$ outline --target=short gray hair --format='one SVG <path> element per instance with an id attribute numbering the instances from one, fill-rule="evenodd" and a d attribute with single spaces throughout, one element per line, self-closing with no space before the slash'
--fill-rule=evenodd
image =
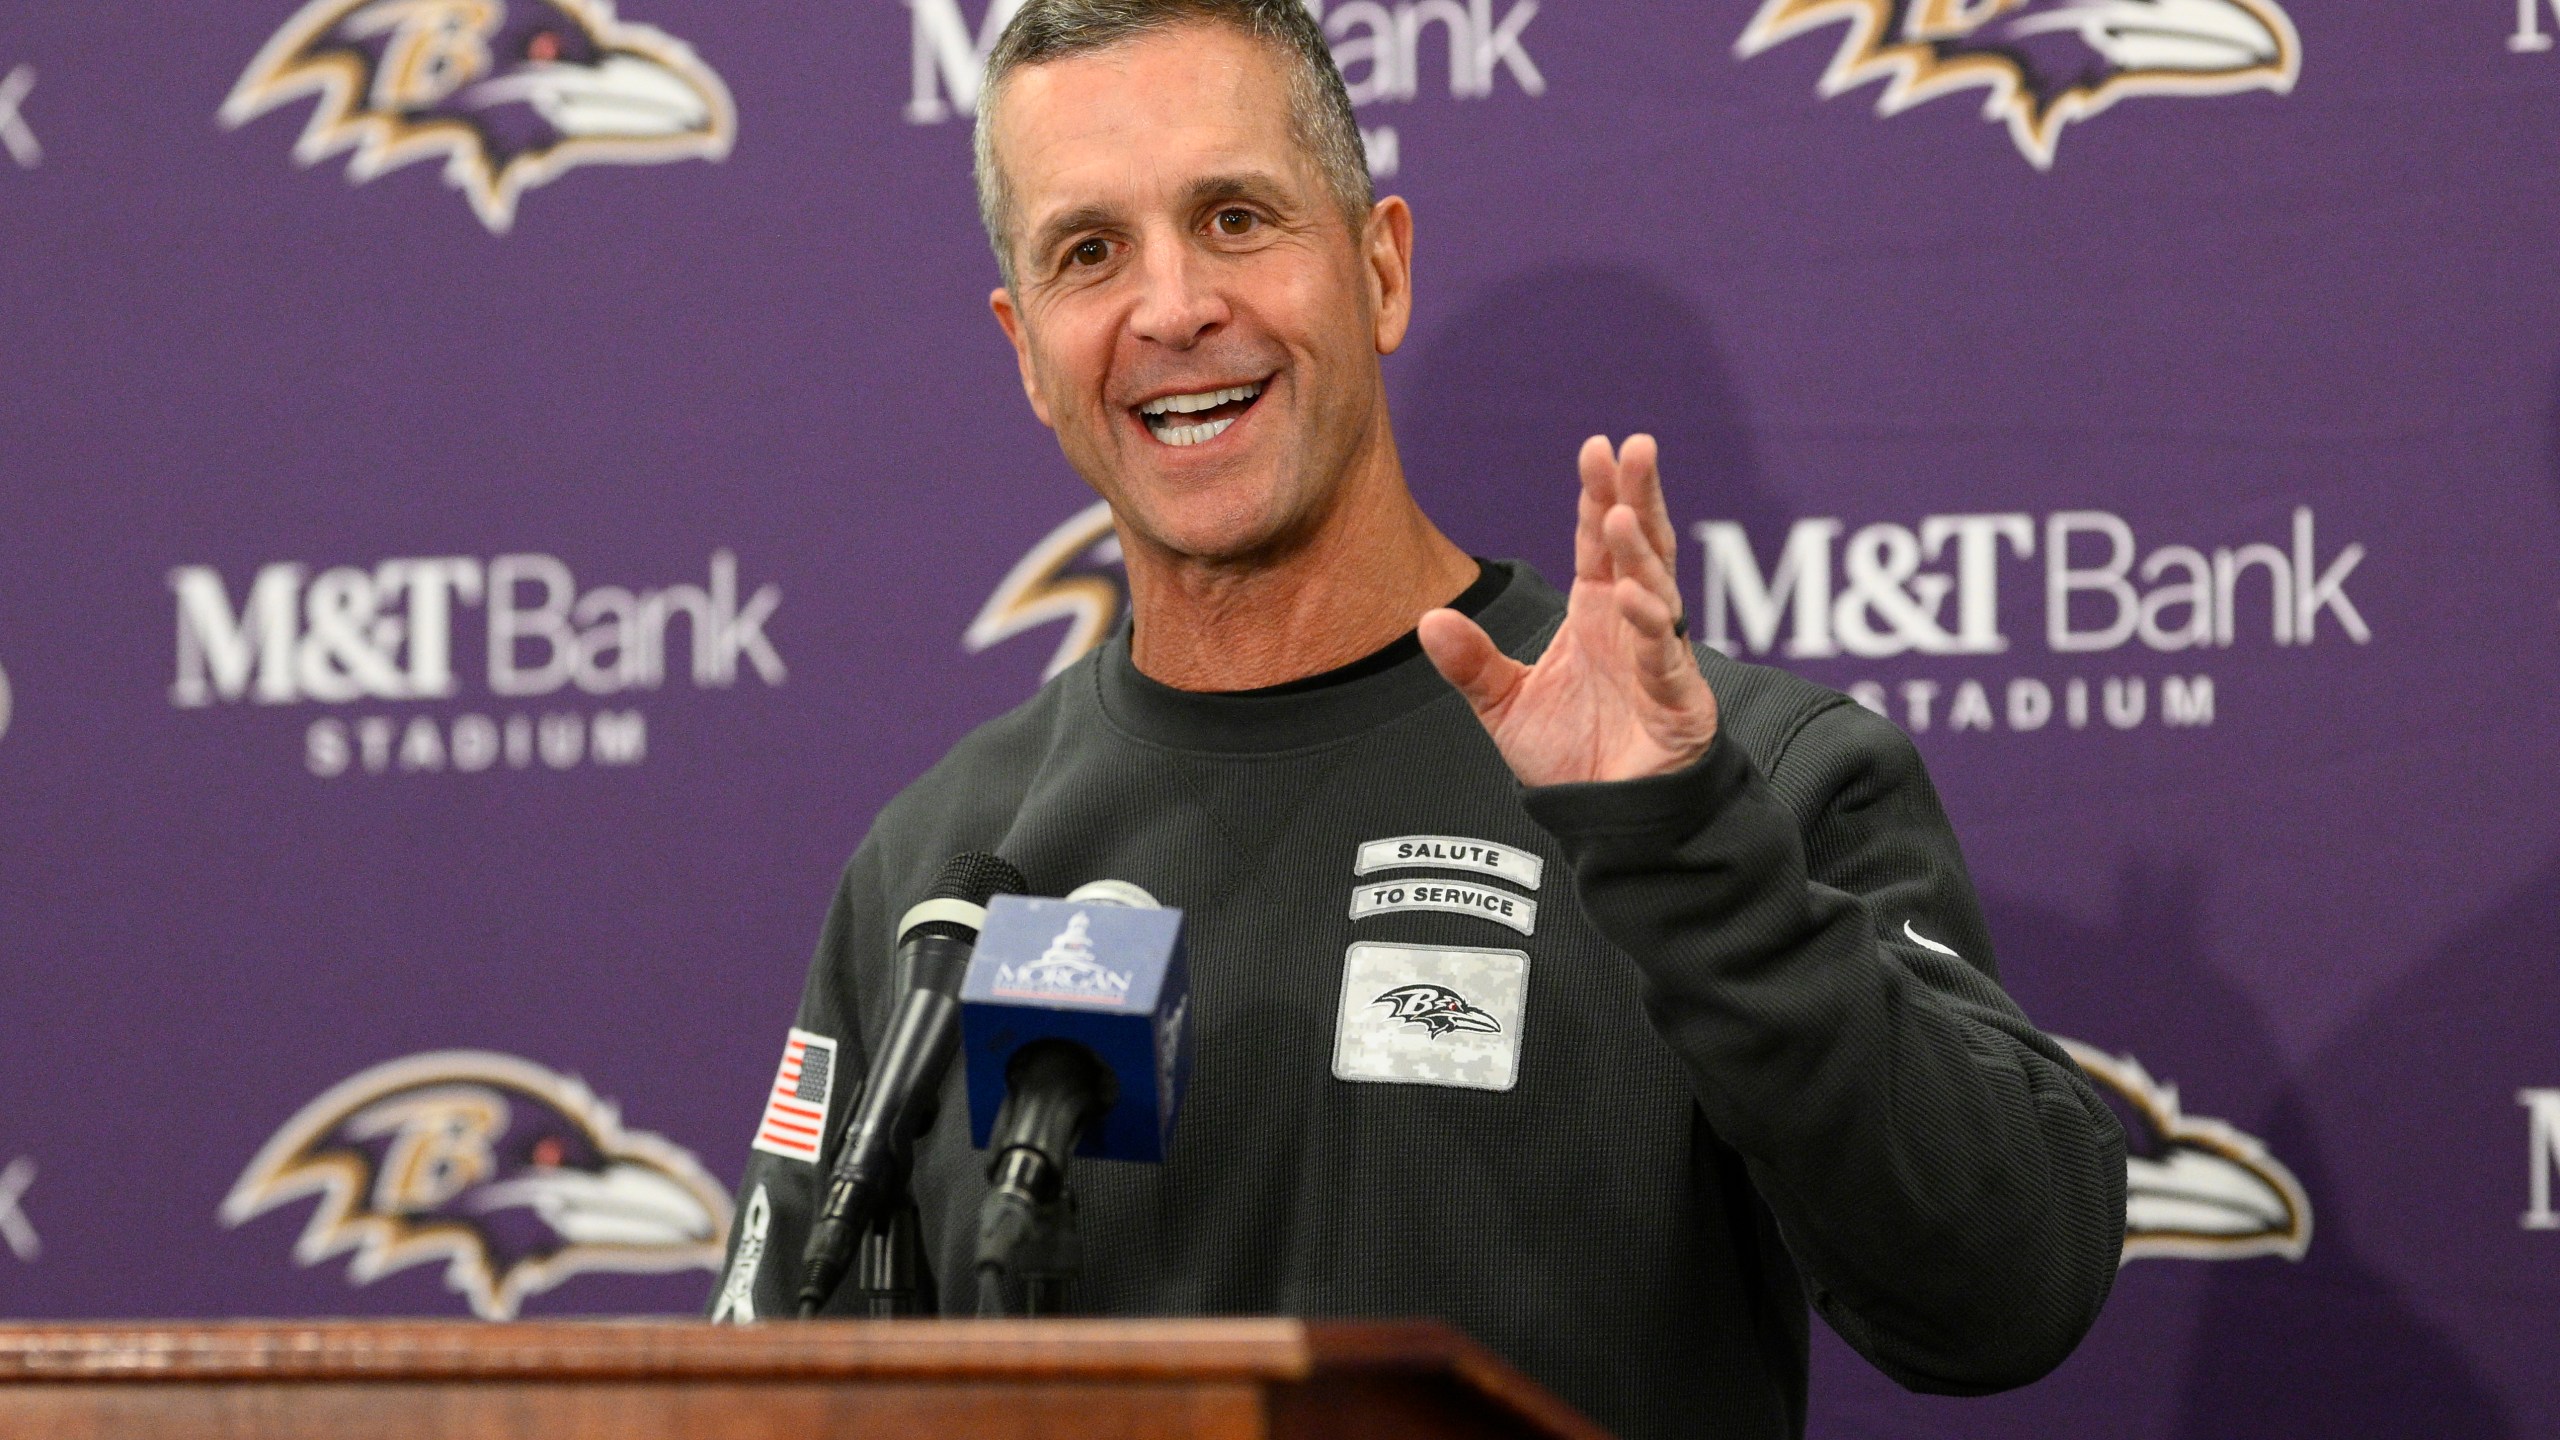
<path id="1" fill-rule="evenodd" d="M 1375 200 L 1364 147 L 1342 75 L 1305 0 L 1028 0 L 1008 24 L 990 54 L 978 94 L 973 149 L 979 212 L 1007 288 L 1013 286 L 1012 196 L 993 153 L 992 118 L 1007 80 L 1016 69 L 1097 51 L 1186 23 L 1223 23 L 1277 49 L 1288 63 L 1287 84 L 1294 137 L 1312 159 L 1356 238 Z"/>

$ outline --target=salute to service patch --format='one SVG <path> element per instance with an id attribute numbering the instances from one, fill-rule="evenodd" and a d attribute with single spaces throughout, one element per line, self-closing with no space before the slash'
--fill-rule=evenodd
<path id="1" fill-rule="evenodd" d="M 837 1045 L 833 1039 L 795 1028 L 789 1031 L 787 1043 L 752 1149 L 814 1164 L 818 1163 L 833 1086 Z"/>
<path id="2" fill-rule="evenodd" d="M 1498 888 L 1464 881 L 1426 879 L 1384 882 L 1358 886 L 1353 892 L 1349 918 L 1356 920 L 1387 913 L 1422 910 L 1477 916 L 1510 927 L 1525 935 L 1535 933 L 1537 902 Z"/>
<path id="3" fill-rule="evenodd" d="M 1387 870 L 1415 868 L 1461 868 L 1499 877 L 1534 892 L 1539 888 L 1545 863 L 1543 857 L 1530 852 L 1467 837 L 1414 835 L 1364 842 L 1358 849 L 1354 874 L 1365 875 Z"/>

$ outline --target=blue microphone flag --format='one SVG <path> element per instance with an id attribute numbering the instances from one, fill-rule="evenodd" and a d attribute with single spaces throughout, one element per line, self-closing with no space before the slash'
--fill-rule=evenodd
<path id="1" fill-rule="evenodd" d="M 1052 1038 L 1077 1042 L 1096 1054 L 1116 1082 L 1117 1099 L 1077 1148 L 1080 1155 L 1160 1164 L 1165 1154 L 1190 1070 L 1188 980 L 1181 911 L 1003 895 L 993 898 L 961 990 L 963 1045 L 974 1144 L 985 1148 L 1007 1089 L 1007 1064 L 1025 1044 Z"/>

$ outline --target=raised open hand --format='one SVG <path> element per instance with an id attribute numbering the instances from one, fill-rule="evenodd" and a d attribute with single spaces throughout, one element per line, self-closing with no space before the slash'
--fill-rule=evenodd
<path id="1" fill-rule="evenodd" d="M 1518 778 L 1528 786 L 1641 778 L 1682 768 L 1702 756 L 1717 731 L 1717 704 L 1676 624 L 1682 612 L 1674 568 L 1677 541 L 1665 506 L 1653 438 L 1636 434 L 1617 450 L 1601 435 L 1587 441 L 1580 454 L 1581 492 L 1576 542 L 1576 571 L 1564 624 L 1535 665 L 1524 665 L 1501 652 L 1478 624 L 1450 609 L 1433 610 L 1419 622 L 1420 641 L 1441 675 L 1464 694 Z"/>

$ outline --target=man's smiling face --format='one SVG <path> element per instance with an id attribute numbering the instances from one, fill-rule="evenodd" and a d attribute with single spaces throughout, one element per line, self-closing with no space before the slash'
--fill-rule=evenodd
<path id="1" fill-rule="evenodd" d="M 1027 67 L 1009 76 L 994 116 L 994 156 L 1007 185 L 1014 280 L 992 303 L 1017 351 L 1030 401 L 1075 467 L 1112 505 L 1130 539 L 1199 561 L 1241 560 L 1289 545 L 1315 528 L 1367 454 L 1388 445 L 1379 356 L 1400 342 L 1404 328 L 1403 250 L 1354 233 L 1314 159 L 1294 134 L 1284 55 L 1224 24 L 1178 25 L 1107 49 Z"/>

